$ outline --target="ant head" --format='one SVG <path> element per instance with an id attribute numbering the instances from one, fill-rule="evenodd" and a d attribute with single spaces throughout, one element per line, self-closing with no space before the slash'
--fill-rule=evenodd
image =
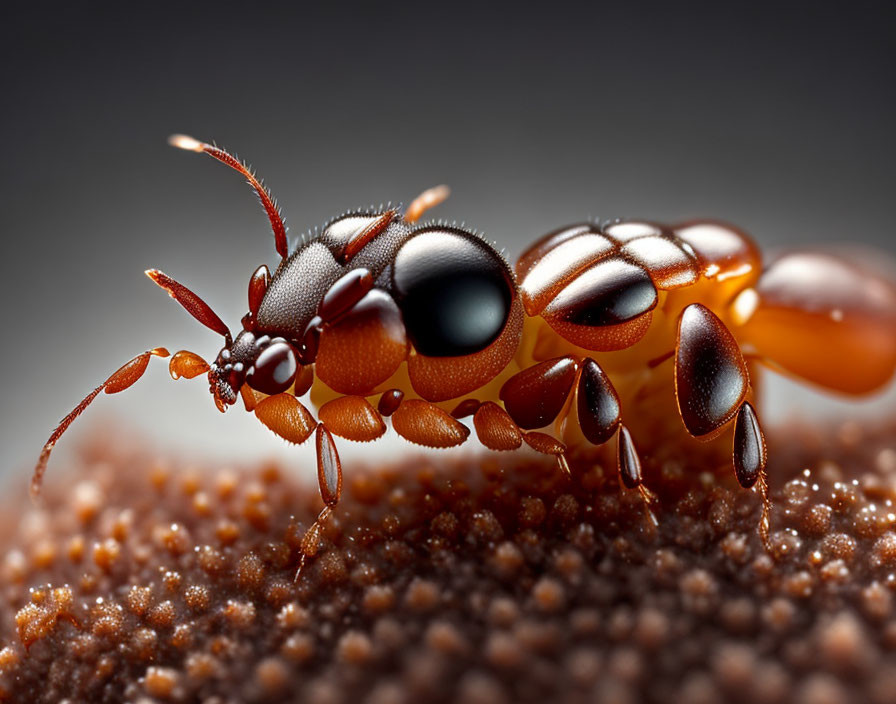
<path id="1" fill-rule="evenodd" d="M 273 395 L 284 392 L 292 386 L 299 368 L 297 350 L 283 338 L 272 338 L 267 335 L 256 336 L 253 332 L 244 329 L 232 343 L 228 341 L 218 354 L 208 373 L 210 389 L 218 409 L 224 412 L 227 407 L 234 404 L 241 389 L 245 383 L 252 389 L 267 395 Z"/>
<path id="2" fill-rule="evenodd" d="M 245 371 L 243 362 L 234 362 L 230 345 L 226 345 L 218 354 L 208 373 L 209 387 L 217 408 L 223 413 L 228 407 L 236 402 L 238 393 L 245 380 Z"/>

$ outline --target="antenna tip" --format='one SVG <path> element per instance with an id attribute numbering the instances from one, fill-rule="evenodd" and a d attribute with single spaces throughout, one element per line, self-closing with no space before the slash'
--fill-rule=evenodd
<path id="1" fill-rule="evenodd" d="M 204 145 L 194 138 L 183 134 L 174 134 L 169 136 L 167 141 L 171 146 L 188 151 L 201 152 L 204 150 Z"/>

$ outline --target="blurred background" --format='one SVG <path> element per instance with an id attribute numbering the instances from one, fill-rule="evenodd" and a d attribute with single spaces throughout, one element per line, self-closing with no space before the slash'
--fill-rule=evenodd
<path id="1" fill-rule="evenodd" d="M 5 9 L 0 34 L 4 147 L 0 212 L 4 325 L 0 362 L 4 380 L 0 434 L 2 471 L 27 473 L 51 428 L 85 393 L 136 352 L 160 345 L 213 357 L 221 344 L 143 276 L 143 269 L 157 266 L 196 290 L 234 329 L 246 308 L 246 284 L 255 266 L 275 261 L 270 228 L 252 193 L 236 174 L 209 159 L 166 147 L 167 134 L 182 131 L 233 149 L 252 163 L 281 202 L 293 238 L 348 208 L 410 199 L 426 186 L 448 182 L 455 194 L 435 215 L 475 226 L 513 257 L 547 229 L 585 217 L 637 216 L 670 221 L 696 216 L 724 217 L 751 231 L 764 247 L 841 242 L 896 253 L 892 230 L 896 153 L 894 12 L 890 3 L 592 3 L 587 8 L 556 2 L 533 11 L 516 4 L 505 9 L 442 2 L 416 5 L 264 4 L 233 13 L 222 4 L 169 5 L 24 3 Z M 198 457 L 242 458 L 276 453 L 282 446 L 246 412 L 217 413 L 203 379 L 173 383 L 157 360 L 145 379 L 125 395 L 101 398 L 59 450 L 72 453 L 78 434 L 108 419 Z M 893 412 L 893 403 L 835 406 L 844 414 Z M 795 386 L 784 384 L 769 412 L 782 416 L 793 400 Z M 799 404 L 815 407 L 817 397 L 805 391 Z"/>

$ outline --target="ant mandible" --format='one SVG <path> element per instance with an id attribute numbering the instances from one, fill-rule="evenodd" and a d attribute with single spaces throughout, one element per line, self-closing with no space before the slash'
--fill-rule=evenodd
<path id="1" fill-rule="evenodd" d="M 207 376 L 216 407 L 223 412 L 241 397 L 245 407 L 278 436 L 298 445 L 315 435 L 319 487 L 324 507 L 303 538 L 297 580 L 306 561 L 317 553 L 321 528 L 341 497 L 342 469 L 333 436 L 368 442 L 386 433 L 385 417 L 402 438 L 424 446 L 444 449 L 464 443 L 471 432 L 459 419 L 470 415 L 479 440 L 491 450 L 513 450 L 525 443 L 538 452 L 554 456 L 565 473 L 571 472 L 565 455 L 572 444 L 603 445 L 616 436 L 618 473 L 623 486 L 640 492 L 651 521 L 654 496 L 643 482 L 641 464 L 632 434 L 623 422 L 623 408 L 638 407 L 638 416 L 650 417 L 656 379 L 672 379 L 677 414 L 689 436 L 705 441 L 718 437 L 734 421 L 732 464 L 741 487 L 758 489 L 763 503 L 758 533 L 769 546 L 769 508 L 766 443 L 753 405 L 750 373 L 742 349 L 753 359 L 827 388 L 855 395 L 881 388 L 896 369 L 896 287 L 885 278 L 819 251 L 790 252 L 761 269 L 760 251 L 744 231 L 718 221 L 692 221 L 672 226 L 637 220 L 575 224 L 550 232 L 523 253 L 514 269 L 481 237 L 463 227 L 417 223 L 425 212 L 449 196 L 445 185 L 425 191 L 403 213 L 389 207 L 342 214 L 290 254 L 283 219 L 269 192 L 246 165 L 221 148 L 176 134 L 171 145 L 211 156 L 241 173 L 255 190 L 270 221 L 280 262 L 273 276 L 264 264 L 250 276 L 247 311 L 237 337 L 199 296 L 156 268 L 145 273 L 200 322 L 224 338 L 224 345 L 211 365 L 195 353 L 180 350 L 168 362 L 172 378 Z M 32 494 L 38 494 L 50 454 L 62 434 L 102 390 L 110 394 L 126 390 L 143 375 L 151 358 L 170 356 L 161 346 L 136 356 L 90 393 L 57 427 L 42 450 L 32 481 Z M 298 399 L 309 392 L 318 417 Z"/>

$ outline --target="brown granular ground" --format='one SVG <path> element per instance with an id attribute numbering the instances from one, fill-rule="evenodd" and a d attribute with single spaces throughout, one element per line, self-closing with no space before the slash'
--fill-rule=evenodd
<path id="1" fill-rule="evenodd" d="M 270 466 L 233 470 L 187 466 L 98 441 L 88 445 L 80 463 L 52 468 L 42 511 L 30 508 L 23 490 L 9 491 L 0 524 L 0 698 L 11 701 L 246 702 L 293 700 L 317 704 L 431 702 L 793 702 L 896 702 L 896 420 L 872 430 L 852 423 L 823 432 L 791 429 L 773 443 L 773 554 L 764 552 L 756 535 L 758 499 L 709 466 L 671 460 L 651 469 L 662 496 L 658 530 L 652 530 L 636 494 L 620 492 L 614 475 L 584 457 L 574 457 L 575 481 L 564 480 L 551 462 L 524 452 L 459 459 L 448 455 L 365 471 L 348 465 L 344 498 L 326 532 L 320 555 L 294 585 L 297 545 L 320 504 L 315 489 L 295 479 L 292 469 Z M 309 451 L 299 453 L 312 475 Z"/>

